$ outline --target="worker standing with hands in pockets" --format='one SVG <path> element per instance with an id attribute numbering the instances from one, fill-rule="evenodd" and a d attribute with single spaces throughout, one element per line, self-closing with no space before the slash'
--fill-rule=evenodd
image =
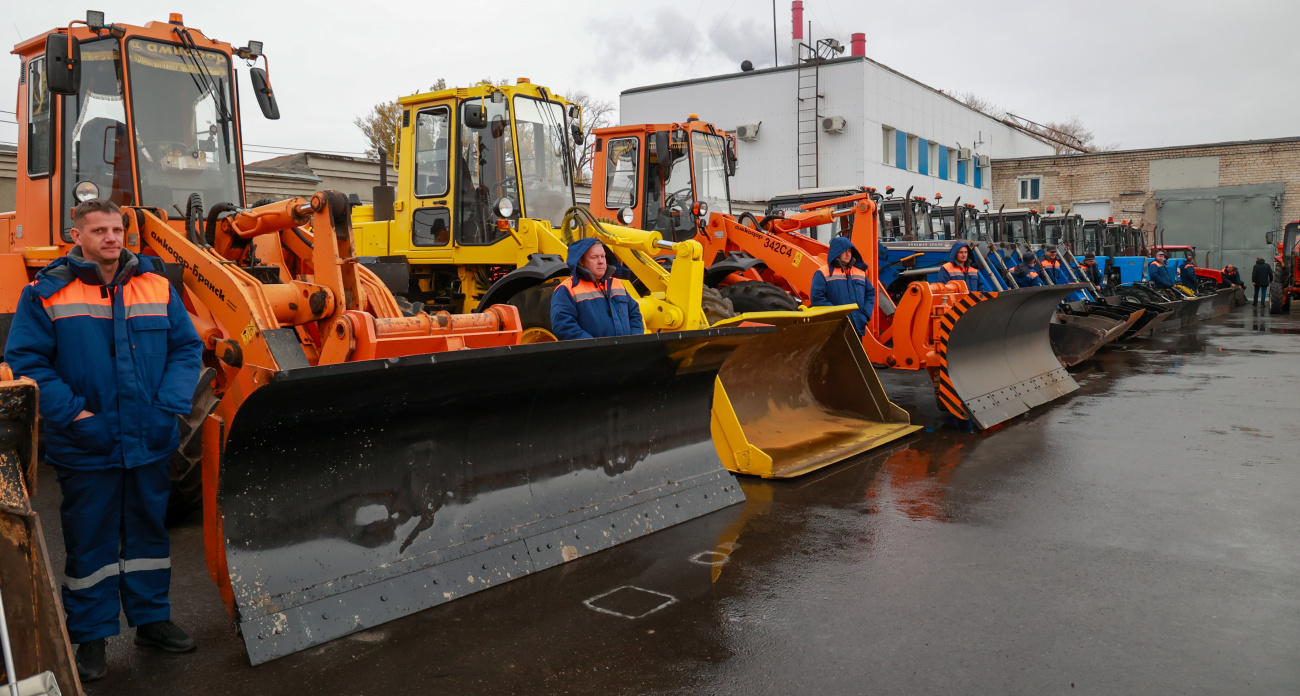
<path id="1" fill-rule="evenodd" d="M 94 198 L 78 205 L 73 212 L 72 241 L 78 245 L 37 273 L 36 280 L 23 289 L 7 340 L 4 357 L 16 374 L 32 378 L 39 385 L 47 460 L 54 466 L 63 496 L 60 512 L 66 550 L 65 581 L 62 592 L 69 636 L 78 646 L 76 661 L 82 680 L 92 681 L 106 674 L 105 640 L 120 633 L 119 611 L 125 611 L 128 625 L 136 628 L 135 643 L 183 653 L 195 648 L 193 639 L 170 620 L 169 586 L 171 573 L 169 538 L 164 522 L 170 489 L 169 460 L 179 445 L 177 416 L 189 415 L 201 365 L 202 346 L 180 297 L 163 275 L 161 261 L 125 250 L 123 216 L 116 203 Z"/>

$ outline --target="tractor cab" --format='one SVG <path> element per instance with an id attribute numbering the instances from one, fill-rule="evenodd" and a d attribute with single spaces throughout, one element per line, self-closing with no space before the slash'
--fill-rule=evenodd
<path id="1" fill-rule="evenodd" d="M 1098 256 L 1113 256 L 1105 250 L 1105 241 L 1107 237 L 1107 226 L 1105 221 L 1100 219 L 1085 220 L 1081 226 L 1080 237 L 1080 253 L 1092 253 Z"/>
<path id="2" fill-rule="evenodd" d="M 931 205 L 923 196 L 910 196 L 910 188 L 908 194 L 901 197 L 893 196 L 894 187 L 887 187 L 885 195 L 878 203 L 882 241 L 918 241 L 938 238 L 931 220 Z"/>
<path id="3" fill-rule="evenodd" d="M 1064 244 L 1073 253 L 1085 253 L 1082 248 L 1084 219 L 1080 215 L 1062 214 L 1054 214 L 1053 208 L 1049 206 L 1047 215 L 1043 216 L 1040 223 L 1037 244 L 1058 245 Z"/>
<path id="4" fill-rule="evenodd" d="M 29 265 L 39 267 L 65 252 L 71 243 L 72 209 L 81 201 L 102 197 L 123 206 L 153 207 L 180 219 L 188 216 L 193 193 L 205 204 L 244 205 L 240 132 L 234 60 L 241 57 L 251 66 L 263 54 L 260 41 L 241 48 L 206 37 L 200 30 L 185 26 L 180 14 L 173 13 L 168 22 L 150 22 L 143 26 L 106 23 L 102 12 L 89 12 L 86 19 L 18 44 L 13 51 L 22 61 L 16 119 L 20 125 L 17 194 L 19 212 L 0 215 L 0 230 L 11 225 L 10 234 L 0 234 L 5 251 L 21 250 Z M 253 90 L 266 118 L 278 118 L 278 109 L 264 68 L 250 69 Z M 128 246 L 139 249 L 139 240 L 128 240 Z"/>
<path id="5" fill-rule="evenodd" d="M 933 233 L 931 238 L 938 240 L 976 240 L 980 238 L 979 213 L 973 204 L 962 205 L 959 198 L 955 205 L 949 206 L 933 205 L 930 210 L 930 216 Z"/>
<path id="6" fill-rule="evenodd" d="M 729 177 L 734 175 L 736 165 L 735 138 L 692 114 L 682 123 L 621 126 L 601 129 L 597 132 L 593 158 L 603 158 L 603 176 L 593 177 L 590 210 L 598 217 L 611 218 L 626 226 L 659 232 L 666 239 L 678 242 L 692 238 L 707 224 L 709 211 L 730 215 Z"/>
<path id="7" fill-rule="evenodd" d="M 375 197 L 376 205 L 355 208 L 353 218 L 359 254 L 373 261 L 367 265 L 389 281 L 390 289 L 432 309 L 457 313 L 474 311 L 488 287 L 537 251 L 535 235 L 529 238 L 525 219 L 559 228 L 566 212 L 574 206 L 575 141 L 581 141 L 581 108 L 546 88 L 520 77 L 515 85 L 477 84 L 467 88 L 451 88 L 403 97 L 396 101 L 401 110 L 395 156 L 398 181 L 397 189 Z"/>
<path id="8" fill-rule="evenodd" d="M 1012 209 L 987 214 L 991 226 L 992 238 L 999 243 L 1010 244 L 1019 247 L 1028 244 L 1041 244 L 1040 216 L 1039 211 L 1032 209 Z"/>

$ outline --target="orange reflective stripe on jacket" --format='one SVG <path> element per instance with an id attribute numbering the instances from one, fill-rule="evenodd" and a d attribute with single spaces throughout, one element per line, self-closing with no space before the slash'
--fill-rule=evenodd
<path id="1" fill-rule="evenodd" d="M 74 280 L 66 286 L 53 294 L 50 298 L 42 300 L 44 310 L 51 321 L 80 316 L 107 319 L 113 319 L 113 300 L 104 286 L 90 285 L 78 280 Z M 122 293 L 126 318 L 145 316 L 166 316 L 170 297 L 169 282 L 163 277 L 149 272 L 131 278 L 117 291 Z"/>
<path id="2" fill-rule="evenodd" d="M 574 299 L 575 303 L 606 297 L 599 285 L 591 281 L 583 280 L 578 280 L 571 276 L 559 284 L 568 290 Z M 628 295 L 620 279 L 615 279 L 611 282 L 609 297 Z"/>

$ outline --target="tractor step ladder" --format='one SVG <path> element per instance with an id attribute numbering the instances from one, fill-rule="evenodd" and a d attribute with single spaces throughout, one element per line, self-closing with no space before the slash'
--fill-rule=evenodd
<path id="1" fill-rule="evenodd" d="M 806 45 L 801 45 L 797 75 L 797 188 L 802 189 L 819 187 L 819 169 L 818 134 L 820 115 L 820 104 L 824 96 L 820 91 L 819 78 L 819 68 L 821 60 L 814 50 Z"/>

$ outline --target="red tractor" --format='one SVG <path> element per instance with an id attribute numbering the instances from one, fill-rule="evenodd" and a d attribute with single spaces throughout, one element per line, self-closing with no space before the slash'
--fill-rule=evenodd
<path id="1" fill-rule="evenodd" d="M 1300 294 L 1300 221 L 1287 223 L 1281 240 L 1275 240 L 1273 231 L 1267 232 L 1266 241 L 1271 245 L 1276 244 L 1277 252 L 1274 258 L 1275 263 L 1274 276 L 1269 289 L 1270 313 L 1276 314 L 1289 310 L 1292 296 Z"/>

